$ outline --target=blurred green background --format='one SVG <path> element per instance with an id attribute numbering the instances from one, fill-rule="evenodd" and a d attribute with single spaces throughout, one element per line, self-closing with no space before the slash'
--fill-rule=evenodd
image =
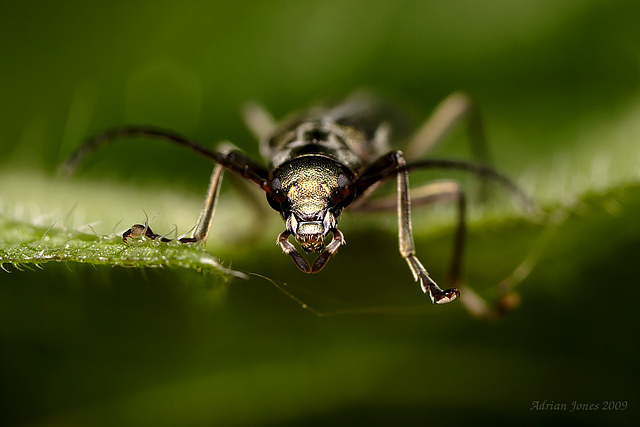
<path id="1" fill-rule="evenodd" d="M 98 231 L 107 235 L 122 218 L 122 228 L 156 213 L 159 232 L 175 223 L 185 232 L 195 219 L 211 167 L 205 160 L 158 142 L 127 141 L 102 150 L 83 165 L 72 188 L 54 178 L 56 167 L 87 135 L 127 122 L 169 127 L 211 146 L 226 139 L 257 157 L 257 145 L 241 121 L 240 108 L 246 100 L 257 100 L 279 117 L 319 101 L 335 100 L 361 88 L 374 90 L 402 105 L 417 124 L 452 91 L 466 90 L 481 107 L 496 166 L 521 182 L 546 209 L 567 214 L 532 272 L 521 285 L 522 306 L 492 325 L 469 316 L 458 302 L 438 308 L 427 303 L 397 252 L 394 215 L 345 216 L 341 222 L 348 244 L 320 275 L 304 276 L 272 242 L 283 227 L 275 212 L 262 219 L 266 233 L 252 235 L 253 209 L 225 186 L 209 250 L 236 268 L 269 276 L 318 311 L 342 310 L 350 313 L 320 318 L 305 310 L 263 278 L 225 282 L 222 277 L 177 270 L 141 270 L 47 263 L 44 270 L 0 272 L 0 425 L 213 425 L 492 424 L 519 422 L 624 425 L 638 418 L 638 257 L 640 253 L 638 166 L 640 159 L 640 4 L 635 1 L 344 1 L 253 1 L 3 2 L 0 18 L 0 215 L 26 221 L 54 211 L 62 218 L 76 205 L 79 225 L 99 221 Z M 521 262 L 549 227 L 529 222 L 509 207 L 486 213 L 480 208 L 472 219 L 467 264 L 467 280 L 488 300 L 495 296 L 495 286 Z M 435 279 L 446 276 L 453 210 L 433 214 L 419 209 L 414 213 L 419 255 Z M 436 153 L 441 156 L 468 156 L 462 132 Z M 535 401 L 568 405 L 566 410 L 531 411 Z M 605 411 L 606 401 L 627 402 L 627 410 Z M 573 402 L 598 405 L 598 410 L 571 411 Z"/>

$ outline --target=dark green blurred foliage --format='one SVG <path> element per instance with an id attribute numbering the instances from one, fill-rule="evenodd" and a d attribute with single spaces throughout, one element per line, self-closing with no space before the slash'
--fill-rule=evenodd
<path id="1" fill-rule="evenodd" d="M 640 5 L 633 1 L 293 1 L 130 2 L 4 2 L 0 19 L 0 169 L 53 170 L 85 136 L 123 123 L 145 123 L 174 129 L 211 146 L 226 139 L 257 157 L 257 147 L 238 114 L 243 103 L 251 99 L 261 102 L 278 117 L 320 101 L 332 101 L 364 87 L 375 90 L 404 106 L 417 123 L 443 98 L 457 89 L 469 92 L 481 107 L 497 167 L 518 178 L 523 171 L 533 175 L 533 195 L 569 212 L 531 274 L 520 286 L 523 305 L 493 325 L 469 317 L 457 303 L 440 307 L 428 305 L 397 252 L 393 215 L 342 219 L 348 244 L 320 275 L 304 276 L 273 244 L 274 234 L 213 249 L 233 266 L 269 276 L 316 309 L 324 311 L 380 307 L 377 313 L 317 317 L 298 305 L 265 279 L 231 281 L 187 271 L 96 268 L 82 265 L 47 265 L 44 270 L 0 272 L 0 425 L 195 425 L 512 424 L 523 420 L 548 424 L 627 425 L 638 418 L 638 273 L 640 192 L 637 185 L 638 135 L 634 130 L 640 77 Z M 201 194 L 211 166 L 189 153 L 155 142 L 127 141 L 99 152 L 82 167 L 78 179 L 110 181 L 151 189 L 170 185 L 192 195 Z M 466 278 L 488 298 L 496 295 L 492 287 L 516 267 L 546 228 L 511 215 L 471 225 Z M 418 253 L 434 277 L 445 277 L 450 245 L 451 223 L 434 231 L 416 217 Z M 626 411 L 570 411 L 573 401 L 603 405 L 603 401 L 628 401 Z M 601 188 L 591 172 L 593 157 L 609 150 L 613 153 Z M 437 152 L 443 156 L 468 156 L 461 134 Z M 566 411 L 530 411 L 534 401 L 569 405 Z M 567 170 L 557 169 L 558 152 L 575 159 Z M 576 204 L 567 202 L 590 192 Z"/>

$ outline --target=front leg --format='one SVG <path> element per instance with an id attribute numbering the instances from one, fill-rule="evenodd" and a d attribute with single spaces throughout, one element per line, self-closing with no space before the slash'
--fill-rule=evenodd
<path id="1" fill-rule="evenodd" d="M 193 242 L 199 242 L 206 243 L 212 223 L 219 195 L 224 169 L 221 165 L 217 164 L 212 173 L 206 195 L 201 212 L 194 228 L 192 236 L 181 238 L 180 241 L 184 243 Z"/>
<path id="2" fill-rule="evenodd" d="M 409 195 L 408 174 L 406 167 L 406 162 L 401 152 L 396 152 L 393 156 L 396 163 L 397 173 L 398 217 L 399 239 L 399 249 L 400 253 L 407 262 L 411 270 L 415 280 L 420 282 L 423 292 L 428 293 L 433 303 L 442 304 L 447 303 L 452 301 L 459 297 L 460 293 L 457 288 L 451 288 L 443 291 L 430 277 L 424 267 L 415 255 L 415 247 L 412 232 L 412 228 L 410 207 L 411 203 Z"/>
<path id="3" fill-rule="evenodd" d="M 214 168 L 210 180 L 203 206 L 198 219 L 191 234 L 187 236 L 179 238 L 178 241 L 182 243 L 200 243 L 205 244 L 209 234 L 213 219 L 221 186 L 224 169 L 221 165 L 217 164 Z M 126 244 L 129 238 L 138 238 L 143 236 L 153 240 L 159 240 L 163 242 L 169 242 L 172 240 L 153 233 L 148 225 L 135 224 L 123 234 L 123 240 Z"/>

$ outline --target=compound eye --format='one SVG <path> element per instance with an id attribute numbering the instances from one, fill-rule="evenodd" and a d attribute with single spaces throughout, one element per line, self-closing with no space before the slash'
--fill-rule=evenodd
<path id="1" fill-rule="evenodd" d="M 280 211 L 280 207 L 281 205 L 274 200 L 268 192 L 266 195 L 267 200 L 269 204 L 272 208 L 273 209 L 277 211 Z"/>
<path id="2" fill-rule="evenodd" d="M 330 199 L 331 204 L 336 205 L 340 204 L 343 207 L 348 205 L 353 199 L 354 195 L 349 187 L 337 187 L 333 192 Z"/>
<path id="3" fill-rule="evenodd" d="M 338 187 L 333 191 L 330 198 L 330 202 L 334 205 L 339 205 L 342 207 L 344 207 L 351 203 L 355 195 L 350 186 L 353 182 L 353 179 L 343 173 L 340 173 L 337 178 L 337 183 Z"/>
<path id="4" fill-rule="evenodd" d="M 276 189 L 266 193 L 266 197 L 269 204 L 273 209 L 279 212 L 287 212 L 291 210 L 291 200 L 287 197 L 283 191 L 279 189 Z"/>
<path id="5" fill-rule="evenodd" d="M 279 212 L 283 210 L 283 209 L 287 203 L 287 198 L 284 194 L 281 189 L 277 189 L 270 193 L 266 192 L 266 197 L 269 204 L 273 209 Z"/>

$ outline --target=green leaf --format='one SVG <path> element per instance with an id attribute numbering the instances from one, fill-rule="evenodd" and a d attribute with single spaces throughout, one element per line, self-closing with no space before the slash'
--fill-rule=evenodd
<path id="1" fill-rule="evenodd" d="M 638 382 L 640 211 L 640 117 L 638 59 L 640 9 L 637 1 L 591 2 L 527 1 L 352 1 L 168 2 L 133 2 L 6 2 L 0 14 L 0 39 L 4 40 L 0 73 L 0 247 L 8 274 L 0 270 L 0 424 L 61 426 L 464 425 L 637 425 Z M 157 233 L 186 233 L 197 219 L 211 164 L 175 147 L 142 140 L 117 143 L 90 158 L 72 181 L 54 180 L 52 171 L 87 136 L 115 125 L 137 123 L 172 128 L 212 148 L 226 139 L 257 158 L 257 145 L 243 125 L 237 110 L 248 100 L 260 101 L 278 118 L 319 101 L 337 99 L 364 87 L 390 94 L 421 123 L 444 97 L 457 90 L 467 91 L 480 106 L 495 167 L 518 181 L 540 203 L 546 216 L 531 221 L 499 195 L 497 208 L 472 203 L 465 263 L 465 282 L 490 302 L 497 298 L 499 281 L 517 272 L 521 305 L 493 324 L 468 316 L 460 302 L 434 307 L 422 293 L 399 254 L 394 214 L 357 216 L 345 211 L 340 224 L 348 242 L 320 274 L 306 275 L 297 270 L 272 241 L 284 224 L 275 212 L 263 213 L 235 198 L 225 180 L 208 247 L 143 244 L 126 246 L 119 237 L 131 224 L 149 222 Z M 446 285 L 455 213 L 449 206 L 438 210 L 413 208 L 417 254 L 438 284 Z M 470 158 L 463 131 L 432 153 L 436 157 Z M 266 275 L 221 283 L 228 275 L 201 262 L 211 257 L 222 265 Z M 160 268 L 115 268 L 147 250 Z M 344 315 L 317 317 L 281 293 L 281 289 L 319 312 Z M 533 402 L 566 405 L 567 410 L 531 410 Z M 603 410 L 604 401 L 625 403 L 627 409 Z M 572 410 L 572 404 L 600 405 L 598 410 Z M 72 260 L 41 263 L 43 254 Z M 427 175 L 411 174 L 412 185 L 419 185 Z M 105 255 L 110 265 L 95 265 Z"/>
<path id="2" fill-rule="evenodd" d="M 47 229 L 0 218 L 0 231 L 3 235 L 0 250 L 0 263 L 5 264 L 12 264 L 18 269 L 31 265 L 40 266 L 51 261 L 74 262 L 96 265 L 147 268 L 185 268 L 203 272 L 217 272 L 245 277 L 243 274 L 221 266 L 216 258 L 205 251 L 203 245 L 172 243 L 167 244 L 145 239 L 132 244 L 125 244 L 120 236 L 100 236 L 87 234 L 77 231 L 73 232 L 52 226 Z"/>
<path id="3" fill-rule="evenodd" d="M 163 243 L 146 239 L 139 239 L 130 244 L 124 244 L 120 234 L 101 234 L 98 230 L 105 229 L 96 222 L 102 221 L 116 225 L 118 221 L 108 217 L 110 202 L 117 198 L 111 190 L 106 197 L 99 185 L 93 186 L 46 179 L 41 174 L 31 174 L 23 172 L 5 173 L 0 178 L 5 188 L 12 187 L 21 200 L 10 200 L 11 193 L 3 199 L 4 211 L 0 217 L 0 262 L 6 271 L 12 265 L 19 269 L 30 266 L 40 266 L 51 261 L 81 263 L 95 265 L 147 268 L 184 268 L 206 273 L 215 272 L 224 275 L 247 276 L 221 265 L 216 257 L 206 251 L 204 245 L 197 244 Z M 36 215 L 26 211 L 24 206 L 36 204 L 34 209 L 39 212 L 48 205 L 63 204 L 67 202 L 64 198 L 56 198 L 57 194 L 71 195 L 76 201 L 65 215 L 52 212 Z M 78 225 L 76 207 L 79 202 L 87 215 L 100 212 L 92 223 Z M 29 201 L 29 197 L 24 197 L 26 187 L 16 188 L 15 182 L 29 185 L 31 197 L 37 199 Z M 171 203 L 181 204 L 181 198 L 172 195 Z M 120 196 L 127 193 L 126 189 L 121 189 Z M 17 218 L 18 213 L 24 217 Z"/>

